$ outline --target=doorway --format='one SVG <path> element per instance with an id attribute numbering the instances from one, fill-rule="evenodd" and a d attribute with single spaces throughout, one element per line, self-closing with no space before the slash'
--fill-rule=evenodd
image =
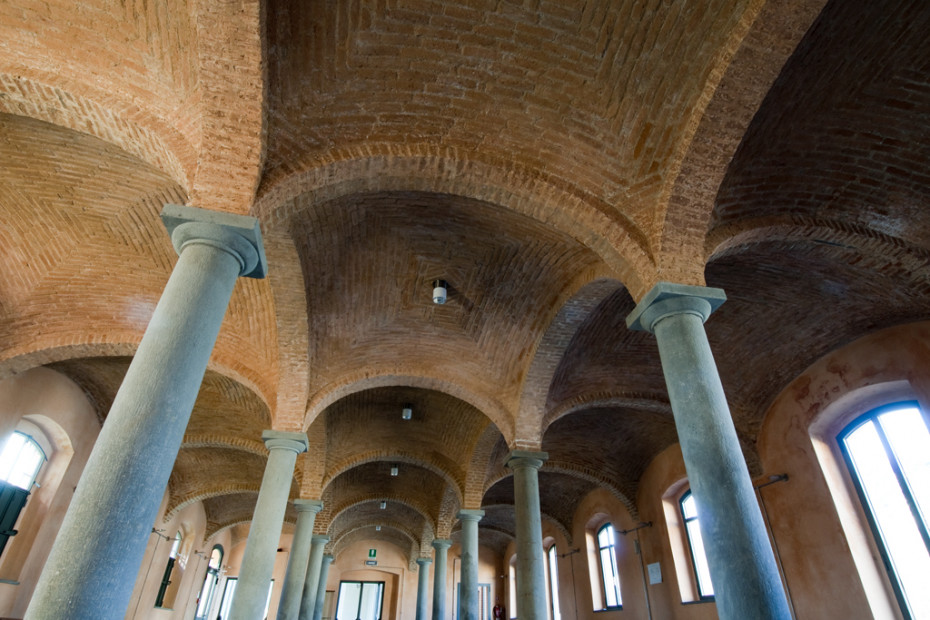
<path id="1" fill-rule="evenodd" d="M 384 582 L 342 581 L 339 588 L 335 620 L 380 620 L 382 611 L 384 587 Z"/>

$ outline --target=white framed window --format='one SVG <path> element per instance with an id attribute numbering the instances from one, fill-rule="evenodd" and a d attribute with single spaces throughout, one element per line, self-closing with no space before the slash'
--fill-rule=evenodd
<path id="1" fill-rule="evenodd" d="M 877 544 L 903 614 L 908 619 L 930 618 L 930 590 L 925 586 L 930 572 L 930 427 L 927 416 L 915 402 L 902 402 L 876 408 L 857 418 L 838 434 L 837 440 Z"/>
<path id="2" fill-rule="evenodd" d="M 547 560 L 546 561 L 548 582 L 548 586 L 550 609 L 550 620 L 561 620 L 561 616 L 559 599 L 558 568 L 557 563 L 558 557 L 556 545 L 552 543 L 546 553 Z"/>
<path id="3" fill-rule="evenodd" d="M 601 575 L 601 584 L 603 588 L 605 609 L 618 609 L 622 607 L 622 600 L 616 558 L 616 534 L 612 525 L 608 523 L 600 528 L 597 533 L 598 563 Z"/>
<path id="4" fill-rule="evenodd" d="M 697 506 L 692 494 L 689 489 L 680 498 L 679 505 L 688 544 L 688 549 L 695 578 L 697 583 L 700 600 L 713 600 L 714 592 L 699 522 Z"/>
<path id="5" fill-rule="evenodd" d="M 0 453 L 0 479 L 14 486 L 28 491 L 34 483 L 42 466 L 46 462 L 47 458 L 45 453 L 33 437 L 19 431 L 14 431 Z"/>

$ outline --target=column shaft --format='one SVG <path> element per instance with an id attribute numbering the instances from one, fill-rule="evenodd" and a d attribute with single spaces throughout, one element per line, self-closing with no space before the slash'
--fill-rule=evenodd
<path id="1" fill-rule="evenodd" d="M 429 567 L 432 562 L 430 558 L 418 558 L 417 563 L 419 567 L 417 596 L 416 615 L 415 620 L 429 620 Z"/>
<path id="2" fill-rule="evenodd" d="M 153 524 L 238 275 L 254 270 L 258 254 L 252 241 L 215 223 L 219 221 L 239 223 L 255 219 L 210 213 L 213 224 L 182 224 L 188 232 L 207 233 L 203 239 L 192 233 L 179 244 L 181 253 L 119 390 L 78 485 L 25 617 L 32 619 L 59 618 L 111 618 L 124 616 Z M 200 210 L 185 208 L 183 212 L 201 214 Z"/>
<path id="3" fill-rule="evenodd" d="M 303 589 L 299 617 L 300 620 L 312 620 L 316 603 L 316 594 L 319 583 L 325 546 L 330 540 L 328 536 L 318 535 L 312 536 L 312 542 L 305 581 Z"/>
<path id="4" fill-rule="evenodd" d="M 700 287 L 687 287 L 660 283 L 643 301 L 627 322 L 636 324 L 638 314 L 641 327 L 655 334 L 689 481 L 696 502 L 719 614 L 723 620 L 748 618 L 785 620 L 791 617 L 773 554 L 704 328 L 703 322 L 723 299 L 722 291 Z"/>
<path id="5" fill-rule="evenodd" d="M 301 597 L 306 575 L 312 535 L 316 515 L 323 507 L 322 501 L 316 500 L 296 500 L 298 518 L 290 553 L 277 616 L 278 620 L 297 620 L 299 613 Z"/>
<path id="6" fill-rule="evenodd" d="M 516 532 L 516 573 L 517 615 L 522 620 L 545 620 L 547 616 L 545 573 L 538 480 L 538 470 L 548 456 L 545 452 L 535 452 L 513 451 L 507 464 L 514 471 L 514 485 Z"/>
<path id="7" fill-rule="evenodd" d="M 333 559 L 332 555 L 327 554 L 322 557 L 322 561 L 319 576 L 318 585 L 316 590 L 316 594 L 312 620 L 322 620 L 322 616 L 329 570 Z"/>
<path id="8" fill-rule="evenodd" d="M 268 590 L 274 567 L 288 496 L 290 491 L 297 454 L 305 450 L 308 443 L 304 434 L 267 431 L 262 434 L 270 451 L 251 525 L 230 613 L 230 620 L 250 620 L 261 617 L 267 598 Z"/>
<path id="9" fill-rule="evenodd" d="M 462 523 L 461 538 L 461 588 L 459 600 L 459 620 L 478 620 L 479 603 L 478 590 L 478 523 L 485 513 L 480 510 L 461 510 L 457 516 Z"/>
<path id="10" fill-rule="evenodd" d="M 447 552 L 452 543 L 452 540 L 437 539 L 432 542 L 435 552 L 433 595 L 432 616 L 432 620 L 446 620 L 446 592 L 447 570 Z"/>

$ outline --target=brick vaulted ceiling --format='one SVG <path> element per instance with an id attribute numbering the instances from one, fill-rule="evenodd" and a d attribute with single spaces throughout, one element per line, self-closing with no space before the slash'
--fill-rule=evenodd
<path id="1" fill-rule="evenodd" d="M 497 549 L 513 537 L 512 482 L 503 464 L 510 449 L 546 449 L 552 456 L 540 475 L 545 518 L 569 531 L 573 505 L 598 485 L 617 495 L 635 513 L 639 480 L 654 455 L 676 441 L 654 339 L 625 329 L 623 319 L 656 281 L 722 286 L 730 297 L 707 327 L 749 465 L 765 409 L 790 380 L 822 354 L 866 333 L 930 316 L 928 213 L 930 142 L 930 9 L 924 1 L 737 0 L 686 2 L 616 0 L 403 0 L 83 2 L 20 0 L 0 6 L 0 377 L 45 364 L 82 385 L 103 420 L 176 258 L 157 215 L 167 201 L 253 215 L 260 219 L 271 272 L 264 281 L 239 281 L 169 485 L 168 513 L 201 500 L 210 533 L 249 521 L 266 458 L 259 436 L 264 428 L 308 432 L 310 451 L 299 459 L 291 495 L 326 500 L 316 527 L 333 533 L 335 550 L 361 538 L 382 537 L 416 557 L 435 536 L 452 536 L 457 509 L 486 507 L 480 540 Z M 439 277 L 451 283 L 447 305 L 430 303 L 430 282 Z M 413 419 L 400 420 L 403 405 L 413 405 Z"/>

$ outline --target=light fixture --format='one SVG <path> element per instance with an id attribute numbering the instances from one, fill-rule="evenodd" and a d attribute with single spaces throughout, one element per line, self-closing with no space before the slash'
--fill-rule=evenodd
<path id="1" fill-rule="evenodd" d="M 442 279 L 433 281 L 433 292 L 432 297 L 434 304 L 441 305 L 446 303 L 448 292 L 448 283 Z"/>
<path id="2" fill-rule="evenodd" d="M 385 509 L 387 504 L 386 501 L 381 501 L 380 504 L 380 509 L 384 510 Z"/>
<path id="3" fill-rule="evenodd" d="M 381 531 L 381 527 L 380 525 L 376 525 L 375 529 L 377 530 L 375 531 Z"/>
<path id="4" fill-rule="evenodd" d="M 398 476 L 399 470 L 397 465 L 393 465 L 390 470 L 390 474 L 393 478 L 394 477 Z"/>
<path id="5" fill-rule="evenodd" d="M 405 404 L 402 409 L 402 420 L 410 420 L 412 417 L 412 404 Z"/>

